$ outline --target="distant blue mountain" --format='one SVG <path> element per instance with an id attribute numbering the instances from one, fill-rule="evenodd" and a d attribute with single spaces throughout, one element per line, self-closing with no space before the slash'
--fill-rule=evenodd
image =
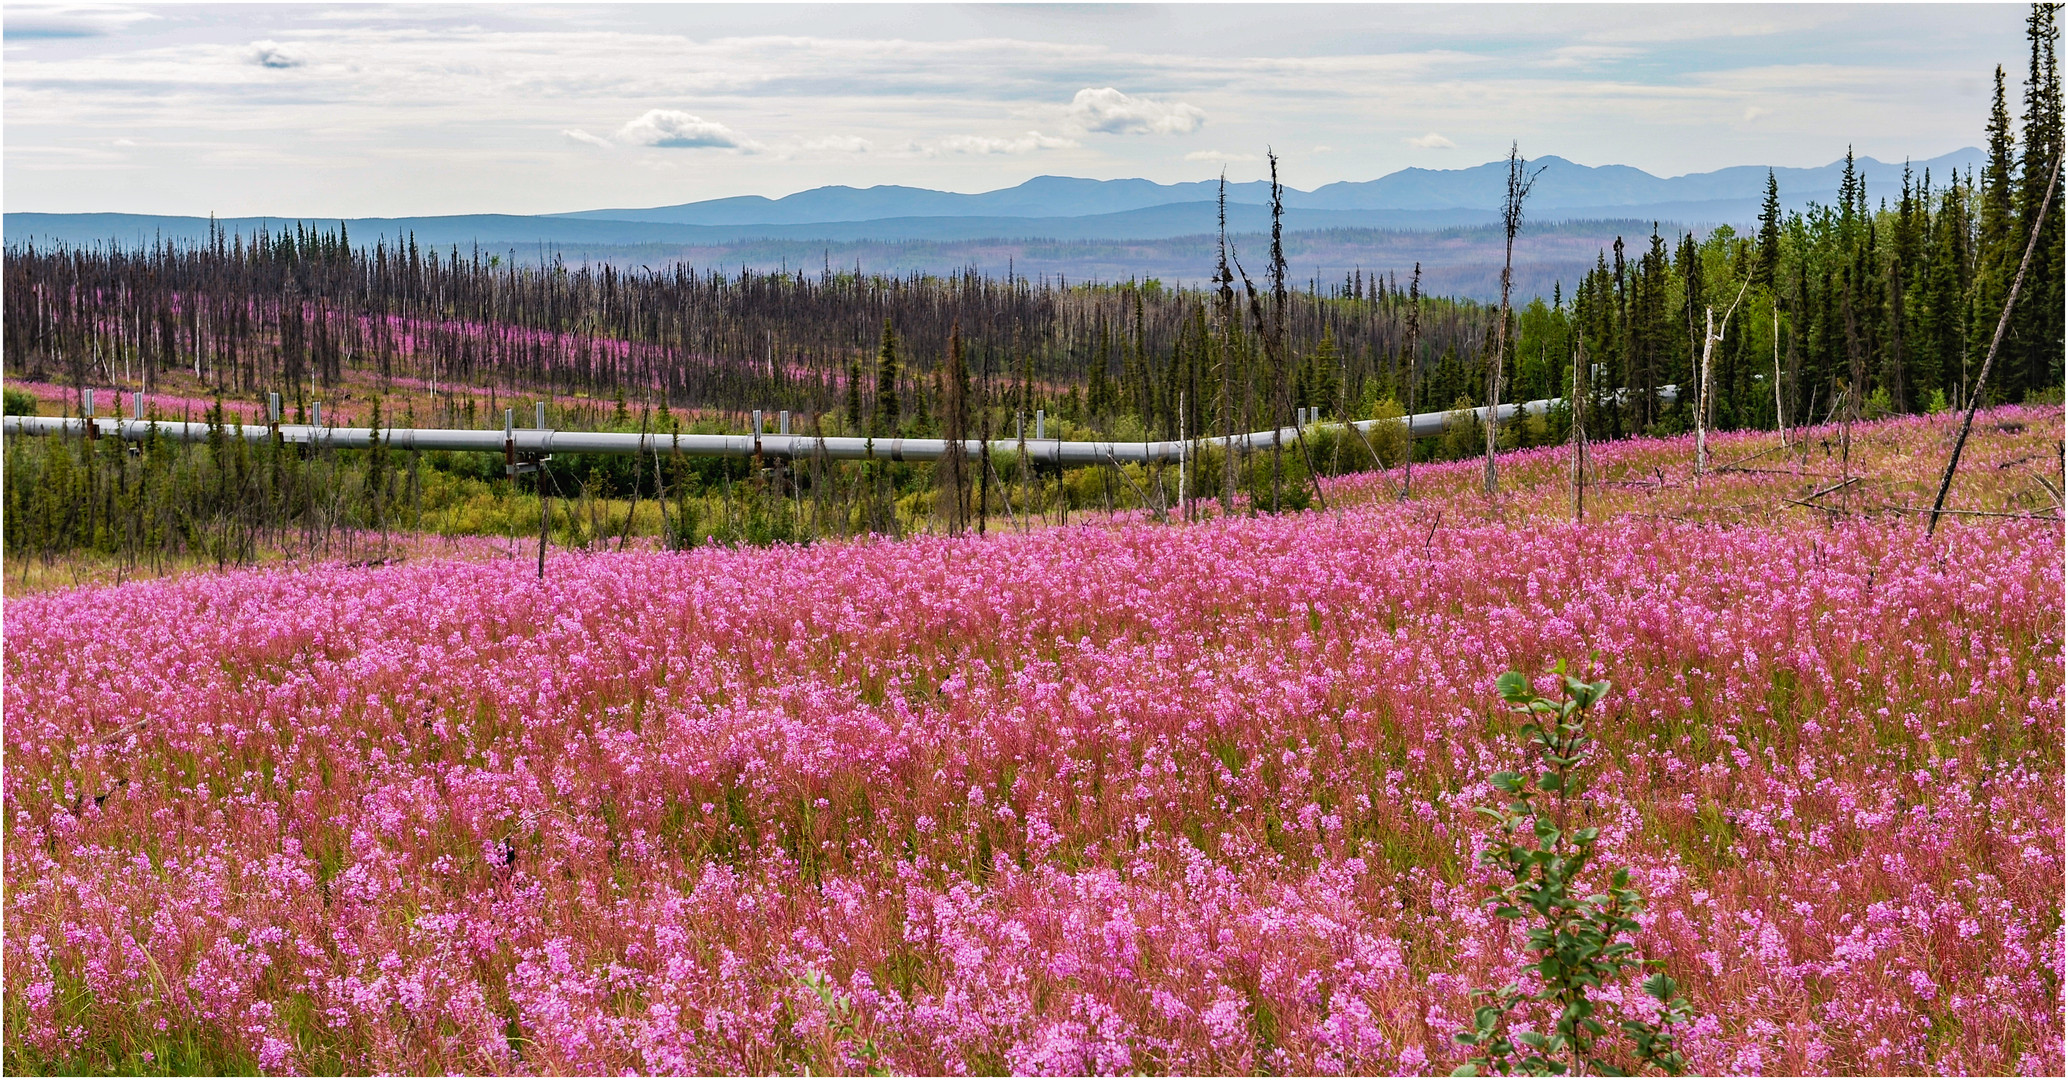
<path id="1" fill-rule="evenodd" d="M 1119 214 L 1153 207 L 1215 201 L 1218 186 L 1213 180 L 1160 185 L 1143 179 L 1096 180 L 1042 175 L 1010 188 L 967 194 L 898 186 L 817 188 L 776 199 L 746 196 L 651 208 L 587 210 L 550 217 L 693 225 L 783 225 L 916 218 L 1069 218 Z M 1553 155 L 1529 162 L 1542 170 L 1528 204 L 1533 215 L 1572 219 L 1574 210 L 1592 214 L 1614 207 L 1618 216 L 1646 216 L 1632 209 L 1677 204 L 1758 201 L 1764 196 L 1767 167 L 1750 165 L 1663 179 L 1630 166 L 1584 166 Z M 1460 170 L 1404 169 L 1372 181 L 1332 183 L 1311 191 L 1286 190 L 1288 210 L 1493 211 L 1505 190 L 1506 162 L 1493 162 Z M 1819 168 L 1773 168 L 1782 199 L 1791 206 L 1834 199 L 1843 167 L 1842 160 Z M 1855 165 L 1868 178 L 1870 198 L 1893 197 L 1899 189 L 1902 166 L 1861 157 Z M 1929 168 L 1936 185 L 1956 169 L 1980 168 L 1983 152 L 1969 148 L 1910 165 L 1919 176 Z M 1241 205 L 1268 205 L 1268 183 L 1229 184 L 1229 202 Z"/>
<path id="2" fill-rule="evenodd" d="M 1208 181 L 1164 185 L 1140 179 L 1100 180 L 1041 175 L 1012 188 L 969 194 L 887 185 L 862 189 L 845 186 L 820 187 L 776 199 L 744 196 L 655 208 L 590 210 L 552 216 L 577 219 L 599 219 L 697 225 L 787 224 L 931 217 L 1010 217 L 1043 218 L 1105 215 L 1173 204 L 1215 200 L 1218 184 Z M 1230 185 L 1230 202 L 1268 205 L 1269 185 L 1261 182 Z"/>
<path id="3" fill-rule="evenodd" d="M 412 235 L 419 244 L 512 253 L 526 261 L 576 249 L 595 257 L 611 247 L 638 248 L 660 260 L 666 247 L 707 252 L 765 241 L 787 245 L 875 243 L 1108 242 L 1162 241 L 1213 233 L 1216 225 L 1215 181 L 1161 184 L 1140 179 L 1102 180 L 1046 176 L 998 191 L 966 194 L 899 186 L 817 188 L 776 199 L 748 196 L 645 209 L 610 209 L 544 216 L 484 215 L 346 219 L 352 238 L 361 243 Z M 1754 165 L 1663 179 L 1627 166 L 1589 167 L 1548 155 L 1531 163 L 1544 168 L 1526 206 L 1530 223 L 1657 221 L 1665 232 L 1755 221 L 1769 170 Z M 1285 226 L 1288 231 L 1377 230 L 1411 233 L 1482 226 L 1495 221 L 1505 184 L 1505 161 L 1456 170 L 1404 169 L 1372 181 L 1335 183 L 1310 191 L 1287 190 Z M 206 218 L 124 214 L 49 214 L 13 212 L 3 218 L 8 243 L 119 244 L 203 240 L 210 226 Z M 1843 162 L 1818 168 L 1773 170 L 1786 208 L 1835 200 Z M 1268 228 L 1268 184 L 1229 184 L 1228 226 L 1235 234 L 1256 234 Z M 1860 158 L 1870 199 L 1895 198 L 1902 166 Z M 1966 149 L 1910 166 L 1920 177 L 1929 168 L 1937 187 L 1956 170 L 1979 167 L 1981 151 Z M 297 218 L 249 217 L 220 220 L 225 232 L 246 235 L 293 228 Z"/>

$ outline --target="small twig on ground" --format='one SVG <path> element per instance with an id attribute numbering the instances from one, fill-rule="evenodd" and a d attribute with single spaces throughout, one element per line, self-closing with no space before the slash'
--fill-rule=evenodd
<path id="1" fill-rule="evenodd" d="M 109 732 L 87 739 L 89 745 L 111 742 L 139 729 L 145 725 L 146 719 L 141 718 Z"/>
<path id="2" fill-rule="evenodd" d="M 1714 471 L 1720 472 L 1737 468 L 1741 463 L 1759 458 L 1786 449 L 1783 445 L 1767 448 L 1749 456 L 1737 459 L 1731 462 L 1715 467 Z"/>
<path id="3" fill-rule="evenodd" d="M 1854 484 L 1861 482 L 1868 478 L 1855 476 L 1847 478 L 1838 483 L 1824 488 L 1805 497 L 1809 499 L 1816 499 L 1828 494 L 1847 488 Z"/>
<path id="4" fill-rule="evenodd" d="M 2047 477 L 2033 470 L 2032 474 L 2053 499 L 2055 509 L 2060 510 L 2063 505 L 2063 493 L 2061 488 L 2056 485 Z"/>
<path id="5" fill-rule="evenodd" d="M 2042 513 L 2014 513 L 1942 508 L 1937 513 L 1950 515 L 1973 516 L 2037 520 L 2061 520 L 2057 515 Z M 1901 512 L 1929 514 L 1934 511 L 1928 507 L 1919 507 L 1900 504 L 1886 504 L 1881 508 Z"/>

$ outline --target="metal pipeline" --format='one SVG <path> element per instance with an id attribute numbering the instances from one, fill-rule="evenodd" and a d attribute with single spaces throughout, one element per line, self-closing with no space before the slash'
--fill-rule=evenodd
<path id="1" fill-rule="evenodd" d="M 429 428 L 383 428 L 379 440 L 392 449 L 504 453 L 510 442 L 523 454 L 581 453 L 614 454 L 678 453 L 692 456 L 805 458 L 818 454 L 837 460 L 936 461 L 946 454 L 949 443 L 941 439 L 826 437 L 790 434 L 705 434 L 573 432 L 539 428 L 506 431 Z M 1236 435 L 1147 442 L 1081 441 L 1035 438 L 1024 442 L 1028 459 L 1041 464 L 1173 463 L 1202 449 L 1233 445 L 1252 451 L 1293 442 L 1300 428 L 1287 427 Z M 46 435 L 89 433 L 137 442 L 156 436 L 190 443 L 208 440 L 211 425 L 199 422 L 7 415 L 0 423 L 5 434 Z M 284 443 L 360 450 L 373 445 L 374 429 L 307 424 L 252 425 L 227 423 L 221 429 L 225 436 L 259 444 L 277 436 Z M 1359 420 L 1347 425 L 1368 434 L 1378 426 L 1405 421 L 1410 437 L 1419 438 L 1442 434 L 1454 411 L 1420 413 L 1393 420 Z M 1523 414 L 1542 415 L 1562 399 L 1544 399 L 1498 407 L 1503 423 Z M 1017 438 L 991 441 L 992 454 L 1017 457 L 1022 443 Z M 984 448 L 981 440 L 964 440 L 964 454 L 975 458 Z M 1675 401 L 1676 386 L 1660 387 L 1661 400 Z M 1341 422 L 1311 424 L 1316 431 L 1345 428 Z M 1485 423 L 1487 407 L 1468 410 L 1478 422 Z"/>

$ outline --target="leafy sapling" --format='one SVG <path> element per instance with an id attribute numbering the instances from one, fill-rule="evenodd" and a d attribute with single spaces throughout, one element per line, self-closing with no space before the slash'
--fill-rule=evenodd
<path id="1" fill-rule="evenodd" d="M 1509 670 L 1495 684 L 1510 709 L 1528 718 L 1521 729 L 1537 775 L 1533 780 L 1515 772 L 1496 773 L 1490 782 L 1511 799 L 1505 809 L 1478 808 L 1496 824 L 1479 861 L 1506 870 L 1514 879 L 1493 897 L 1497 918 L 1526 925 L 1530 961 L 1520 972 L 1536 974 L 1542 989 L 1525 992 L 1519 979 L 1499 988 L 1473 991 L 1486 1002 L 1475 1009 L 1474 1028 L 1455 1037 L 1478 1052 L 1452 1075 L 1511 1074 L 1550 1075 L 1587 1073 L 1623 1075 L 1650 1067 L 1678 1076 L 1686 1065 L 1673 1031 L 1693 1015 L 1673 979 L 1661 972 L 1642 980 L 1642 989 L 1662 1006 L 1655 1019 L 1623 1018 L 1611 1029 L 1603 1005 L 1591 993 L 1635 969 L 1659 965 L 1641 958 L 1626 937 L 1638 931 L 1644 899 L 1630 884 L 1627 867 L 1611 872 L 1606 892 L 1587 893 L 1581 883 L 1600 832 L 1594 827 L 1571 828 L 1570 814 L 1584 795 L 1585 783 L 1579 772 L 1592 740 L 1585 727 L 1590 711 L 1610 691 L 1609 681 L 1586 682 L 1570 675 L 1563 659 L 1550 669 L 1561 685 L 1557 700 L 1535 695 L 1526 676 Z M 1548 1032 L 1521 1028 L 1514 1017 L 1534 1003 L 1555 1018 Z"/>
<path id="2" fill-rule="evenodd" d="M 840 992 L 832 979 L 814 969 L 807 968 L 799 981 L 816 995 L 825 1009 L 828 1027 L 842 1044 L 854 1046 L 869 1076 L 889 1076 L 891 1071 L 874 1039 L 861 1037 L 857 1023 L 858 1016 L 851 997 Z"/>

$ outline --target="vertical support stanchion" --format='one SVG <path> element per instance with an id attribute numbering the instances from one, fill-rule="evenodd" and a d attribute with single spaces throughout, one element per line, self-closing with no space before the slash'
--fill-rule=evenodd
<path id="1" fill-rule="evenodd" d="M 1036 436 L 1037 441 L 1045 440 L 1045 409 L 1037 409 L 1035 415 Z"/>
<path id="2" fill-rule="evenodd" d="M 143 395 L 139 392 L 132 392 L 132 399 L 133 419 L 141 422 L 144 418 L 144 412 Z"/>
<path id="3" fill-rule="evenodd" d="M 279 430 L 281 409 L 281 399 L 279 393 L 271 392 L 268 396 L 268 427 L 273 441 L 278 442 L 280 434 Z"/>
<path id="4" fill-rule="evenodd" d="M 549 539 L 550 503 L 547 488 L 548 477 L 545 471 L 545 464 L 549 456 L 542 448 L 532 468 L 540 498 L 541 527 L 537 566 L 538 579 L 543 581 L 545 574 L 545 561 Z M 540 400 L 534 402 L 534 428 L 542 432 L 546 430 L 546 401 Z"/>
<path id="5" fill-rule="evenodd" d="M 98 429 L 95 417 L 95 391 L 91 388 L 82 390 L 82 411 L 87 439 L 98 439 Z"/>
<path id="6" fill-rule="evenodd" d="M 786 455 L 777 465 L 779 482 L 778 493 L 788 492 L 793 498 L 798 492 L 795 477 L 795 459 L 794 448 L 785 442 Z M 778 434 L 784 436 L 791 435 L 790 410 L 780 410 L 778 414 Z"/>
<path id="7" fill-rule="evenodd" d="M 322 402 L 316 401 L 311 403 L 311 427 L 319 428 L 323 425 L 322 412 Z"/>
<path id="8" fill-rule="evenodd" d="M 757 409 L 751 411 L 752 452 L 752 490 L 758 493 L 761 489 L 763 461 L 762 456 L 763 410 Z"/>

